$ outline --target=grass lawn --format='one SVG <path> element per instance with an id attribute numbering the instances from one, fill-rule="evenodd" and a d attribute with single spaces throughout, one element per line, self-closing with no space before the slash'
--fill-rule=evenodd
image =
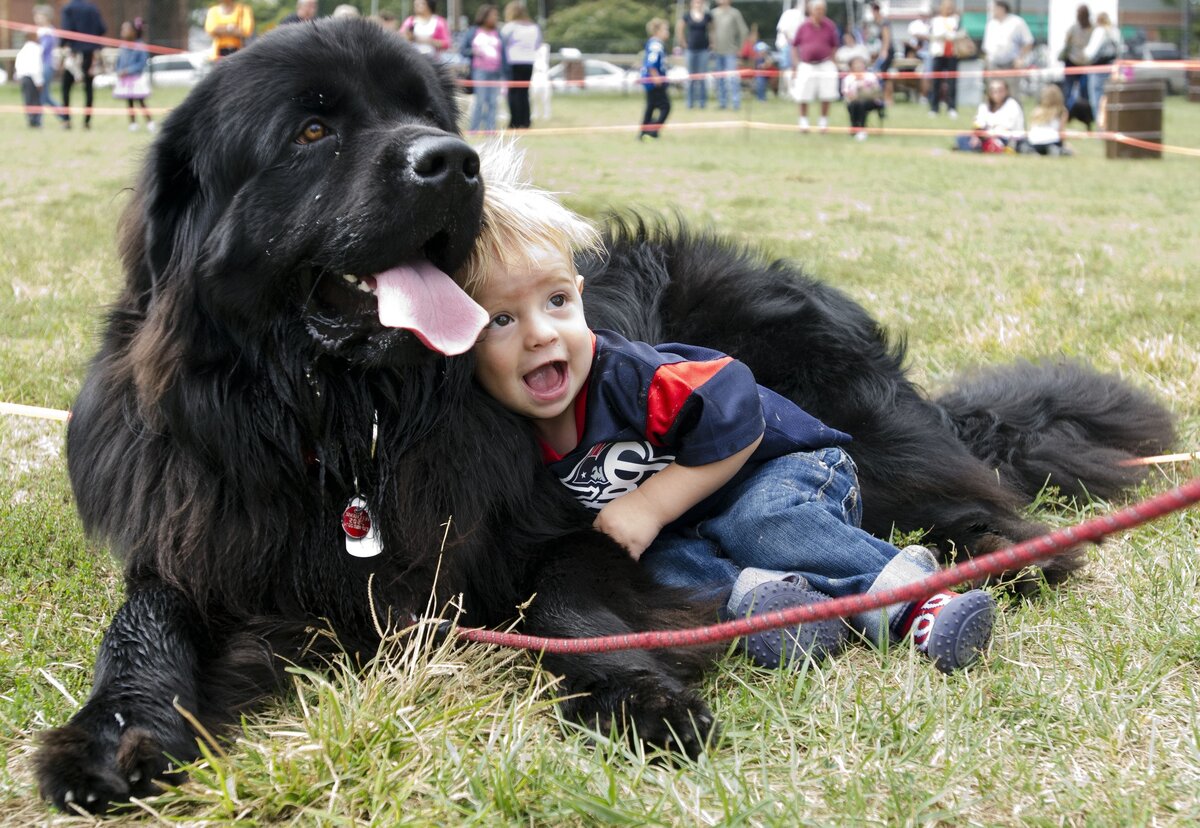
<path id="1" fill-rule="evenodd" d="M 248 720 L 234 745 L 198 764 L 189 783 L 116 820 L 256 825 L 275 821 L 311 825 L 745 824 L 1193 825 L 1200 821 L 1200 513 L 1194 510 L 1120 536 L 1090 552 L 1090 566 L 1070 585 L 1004 611 L 982 667 L 947 679 L 903 647 L 882 654 L 858 647 L 829 665 L 783 674 L 757 670 L 731 655 L 710 675 L 705 690 L 724 726 L 720 742 L 699 762 L 663 763 L 619 743 L 593 742 L 553 714 L 554 682 L 522 656 L 475 647 L 398 650 L 365 674 L 296 675 L 296 693 Z M 1059 354 L 1083 357 L 1158 394 L 1180 418 L 1180 450 L 1200 449 L 1200 262 L 1197 225 L 1200 159 L 1174 155 L 1155 161 L 1107 161 L 1100 141 L 1080 140 L 1071 159 L 951 154 L 949 137 L 884 135 L 866 141 L 761 129 L 671 129 L 732 114 L 685 111 L 679 98 L 663 139 L 639 144 L 630 130 L 523 136 L 534 178 L 590 217 L 631 207 L 673 212 L 804 264 L 812 273 L 846 290 L 910 344 L 913 376 L 931 390 L 978 364 Z M 99 118 L 93 131 L 26 130 L 17 114 L 4 114 L 0 180 L 0 401 L 65 408 L 71 403 L 96 340 L 99 313 L 120 282 L 113 231 L 148 136 L 127 131 L 123 118 Z M 81 823 L 77 817 L 51 817 L 33 789 L 29 759 L 37 732 L 64 722 L 87 694 L 96 646 L 123 593 L 106 551 L 85 540 L 73 510 L 58 423 L 0 417 L 0 824 Z M 552 127 L 633 124 L 641 115 L 641 96 L 556 97 Z M 1165 143 L 1200 148 L 1200 105 L 1173 98 L 1165 113 Z M 1060 526 L 1109 510 L 1109 503 L 1065 504 L 1048 495 L 1038 514 Z M 888 116 L 889 127 L 967 127 L 899 103 Z M 1200 462 L 1155 468 L 1140 494 L 1151 494 L 1200 472 Z M 748 121 L 794 125 L 794 105 L 775 100 L 748 108 Z M 12 84 L 0 89 L 0 106 L 19 102 Z M 152 103 L 177 104 L 180 94 L 164 91 Z M 844 108 L 835 106 L 833 124 L 846 125 Z"/>

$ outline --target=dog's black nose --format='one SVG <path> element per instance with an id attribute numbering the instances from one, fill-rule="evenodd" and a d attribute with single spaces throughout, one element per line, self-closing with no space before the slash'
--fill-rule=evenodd
<path id="1" fill-rule="evenodd" d="M 459 177 L 469 183 L 478 183 L 480 164 L 478 155 L 470 145 L 457 137 L 447 136 L 427 136 L 419 138 L 409 147 L 408 166 L 422 184 L 433 184 L 452 183 Z"/>

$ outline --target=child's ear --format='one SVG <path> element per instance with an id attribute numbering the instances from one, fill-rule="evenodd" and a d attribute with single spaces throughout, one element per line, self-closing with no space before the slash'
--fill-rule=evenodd
<path id="1" fill-rule="evenodd" d="M 581 274 L 577 274 L 576 279 L 576 286 L 579 293 L 582 294 L 584 287 L 584 278 Z"/>

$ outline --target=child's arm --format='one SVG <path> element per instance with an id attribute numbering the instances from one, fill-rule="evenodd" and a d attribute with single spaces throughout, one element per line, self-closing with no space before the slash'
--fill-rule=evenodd
<path id="1" fill-rule="evenodd" d="M 595 527 L 620 543 L 636 561 L 663 528 L 719 489 L 735 476 L 762 441 L 761 434 L 753 443 L 735 454 L 715 462 L 699 466 L 685 466 L 675 462 L 652 476 L 633 491 L 612 501 L 600 511 L 594 523 Z"/>

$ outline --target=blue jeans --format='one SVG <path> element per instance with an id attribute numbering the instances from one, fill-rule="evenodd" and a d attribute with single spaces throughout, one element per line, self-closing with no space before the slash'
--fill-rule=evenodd
<path id="1" fill-rule="evenodd" d="M 499 96 L 499 85 L 494 85 L 474 86 L 472 94 L 473 100 L 469 127 L 470 131 L 481 130 L 493 131 L 496 129 L 497 103 Z M 486 81 L 495 82 L 501 80 L 501 72 L 497 71 L 472 70 L 471 77 L 473 81 Z"/>
<path id="2" fill-rule="evenodd" d="M 1105 72 L 1095 73 L 1088 76 L 1088 94 L 1093 113 L 1093 118 L 1099 119 L 1100 107 L 1100 101 L 1104 93 L 1110 72 Z"/>
<path id="3" fill-rule="evenodd" d="M 730 75 L 717 79 L 718 101 L 720 108 L 730 107 L 735 110 L 740 108 L 741 91 L 740 76 L 736 75 Z M 738 68 L 738 59 L 736 55 L 727 55 L 718 53 L 713 55 L 713 71 L 718 72 L 735 72 Z"/>
<path id="4" fill-rule="evenodd" d="M 686 68 L 690 77 L 686 85 L 686 104 L 688 108 L 705 108 L 707 101 L 707 77 L 694 77 L 708 72 L 709 56 L 709 50 L 686 50 Z"/>
<path id="5" fill-rule="evenodd" d="M 52 107 L 56 109 L 60 107 L 59 103 L 52 95 L 52 86 L 51 79 L 53 76 L 53 62 L 43 64 L 43 74 L 45 81 L 41 89 L 40 103 L 44 107 Z M 48 117 L 54 113 L 50 111 L 46 111 L 42 113 Z M 60 113 L 58 117 L 65 120 L 66 116 Z"/>
<path id="6" fill-rule="evenodd" d="M 1064 96 L 1066 109 L 1070 110 L 1080 97 L 1089 98 L 1089 74 L 1067 74 L 1064 83 Z M 1075 66 L 1068 61 L 1065 66 L 1071 67 Z"/>
<path id="7" fill-rule="evenodd" d="M 722 493 L 714 516 L 689 527 L 665 529 L 640 559 L 653 578 L 662 584 L 703 590 L 720 599 L 732 594 L 745 570 L 768 570 L 780 574 L 800 574 L 814 589 L 835 598 L 910 583 L 937 568 L 928 550 L 902 551 L 859 528 L 862 510 L 855 467 L 850 457 L 838 447 L 786 455 L 764 463 L 743 480 Z M 877 612 L 854 618 L 855 625 L 879 641 L 896 612 Z"/>

